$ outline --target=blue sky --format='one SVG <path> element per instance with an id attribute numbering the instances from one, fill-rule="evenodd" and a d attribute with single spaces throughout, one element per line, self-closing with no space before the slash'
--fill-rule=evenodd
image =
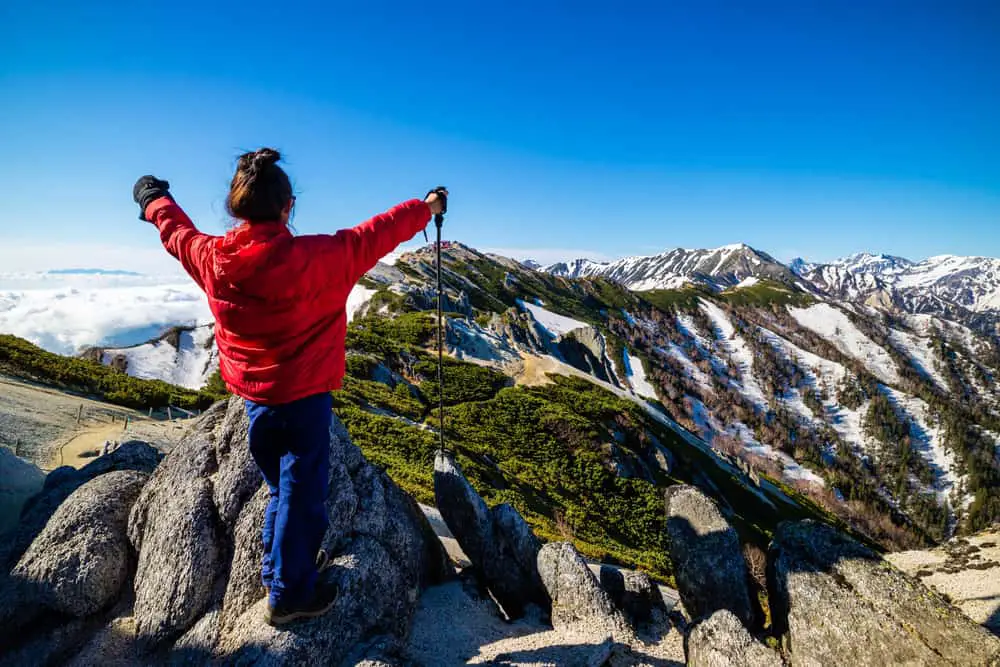
<path id="1" fill-rule="evenodd" d="M 743 241 L 786 260 L 797 255 L 820 261 L 867 249 L 918 258 L 942 253 L 1000 255 L 1000 4 L 992 1 L 732 2 L 596 3 L 568 3 L 242 3 L 223 10 L 214 3 L 109 3 L 7 3 L 0 10 L 0 272 L 83 265 L 144 270 L 169 268 L 152 229 L 137 220 L 130 189 L 136 177 L 149 172 L 170 180 L 176 197 L 204 230 L 219 233 L 227 224 L 222 204 L 237 153 L 270 144 L 284 153 L 299 196 L 295 222 L 299 232 L 335 231 L 442 182 L 454 193 L 446 236 L 480 247 L 549 261 L 583 255 L 605 258 Z"/>

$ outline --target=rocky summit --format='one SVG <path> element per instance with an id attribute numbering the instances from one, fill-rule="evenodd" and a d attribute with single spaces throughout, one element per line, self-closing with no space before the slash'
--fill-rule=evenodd
<path id="1" fill-rule="evenodd" d="M 336 584 L 340 596 L 328 614 L 277 629 L 264 623 L 265 592 L 259 580 L 260 533 L 267 492 L 247 451 L 247 420 L 239 400 L 217 403 L 194 423 L 166 458 L 144 442 L 131 442 L 77 470 L 63 468 L 50 473 L 40 491 L 25 503 L 17 527 L 7 533 L 0 556 L 0 665 L 297 665 L 402 666 L 470 664 L 519 665 L 893 665 L 1000 665 L 1000 640 L 932 590 L 839 530 L 808 519 L 780 524 L 767 553 L 766 582 L 759 588 L 727 512 L 695 486 L 673 485 L 664 496 L 666 521 L 663 537 L 682 603 L 677 607 L 646 574 L 588 562 L 571 542 L 542 542 L 511 504 L 488 505 L 463 472 L 455 453 L 438 452 L 433 467 L 437 505 L 449 536 L 464 552 L 457 569 L 419 505 L 356 447 L 338 419 L 331 430 L 328 511 L 332 520 L 323 541 L 334 562 L 322 575 Z"/>

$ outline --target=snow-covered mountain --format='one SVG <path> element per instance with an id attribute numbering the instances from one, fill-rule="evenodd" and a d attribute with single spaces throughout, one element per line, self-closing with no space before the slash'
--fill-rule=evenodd
<path id="1" fill-rule="evenodd" d="M 631 257 L 605 263 L 582 259 L 548 266 L 543 270 L 554 275 L 572 278 L 588 276 L 601 276 L 620 283 L 632 290 L 674 289 L 691 284 L 702 284 L 716 291 L 735 286 L 748 278 L 765 278 L 791 284 L 794 280 L 794 273 L 769 255 L 744 244 L 734 244 L 718 248 L 693 250 L 678 248 L 658 255 Z"/>
<path id="2" fill-rule="evenodd" d="M 218 367 L 218 354 L 215 342 L 213 323 L 194 327 L 176 326 L 154 340 L 134 346 L 119 348 L 90 348 L 82 355 L 116 368 L 134 377 L 145 379 L 158 379 L 191 389 L 201 389 Z"/>
<path id="3" fill-rule="evenodd" d="M 827 264 L 794 263 L 793 269 L 821 292 L 831 297 L 914 313 L 930 314 L 973 323 L 986 323 L 986 330 L 990 331 L 991 312 L 1000 312 L 1000 259 L 983 257 L 937 256 L 915 263 L 903 258 L 862 253 Z"/>
<path id="4" fill-rule="evenodd" d="M 964 522 L 972 528 L 993 517 L 1000 408 L 1000 347 L 970 326 L 940 313 L 907 314 L 907 295 L 950 300 L 953 310 L 969 295 L 986 311 L 993 259 L 936 258 L 915 264 L 894 256 L 858 255 L 825 265 L 794 264 L 794 270 L 745 245 L 698 251 L 682 250 L 603 264 L 582 260 L 538 271 L 518 262 L 453 243 L 443 250 L 445 292 L 449 311 L 445 341 L 450 355 L 506 373 L 513 384 L 543 385 L 551 373 L 579 377 L 631 402 L 681 435 L 695 433 L 714 452 L 804 492 L 864 533 L 902 545 L 924 533 L 944 537 Z M 378 266 L 354 290 L 347 306 L 350 316 L 402 319 L 407 337 L 421 330 L 418 311 L 434 311 L 435 253 L 428 247 L 401 256 L 396 266 Z M 130 348 L 97 351 L 98 359 L 139 377 L 155 377 L 191 387 L 201 386 L 214 361 L 208 329 L 199 328 Z M 645 289 L 704 284 L 712 289 L 680 295 L 650 294 Z M 787 289 L 729 289 L 764 279 L 782 281 Z M 874 293 L 886 294 L 892 317 L 866 303 Z M 376 362 L 378 348 L 352 351 Z M 595 280 L 569 281 L 552 276 L 597 276 Z M 639 470 L 622 458 L 620 470 Z M 966 291 L 953 289 L 966 280 Z"/>

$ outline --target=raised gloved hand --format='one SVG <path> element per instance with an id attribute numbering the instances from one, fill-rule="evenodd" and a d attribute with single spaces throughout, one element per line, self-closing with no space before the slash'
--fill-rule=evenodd
<path id="1" fill-rule="evenodd" d="M 432 190 L 426 196 L 425 201 L 430 208 L 433 215 L 442 215 L 447 212 L 447 202 L 448 192 L 445 187 L 441 186 Z"/>
<path id="2" fill-rule="evenodd" d="M 139 220 L 149 221 L 145 216 L 145 212 L 148 205 L 157 199 L 165 196 L 173 199 L 169 192 L 169 182 L 150 175 L 146 175 L 138 179 L 135 184 L 133 190 L 133 198 L 140 208 Z"/>

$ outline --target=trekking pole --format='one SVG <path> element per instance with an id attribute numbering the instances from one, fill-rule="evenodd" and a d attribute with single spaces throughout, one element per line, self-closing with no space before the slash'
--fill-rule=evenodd
<path id="1" fill-rule="evenodd" d="M 435 215 L 434 220 L 436 228 L 436 271 L 437 293 L 437 331 L 438 365 L 437 371 L 439 390 L 439 444 L 441 451 L 445 453 L 444 426 L 444 397 L 443 374 L 443 341 L 444 335 L 442 278 L 441 241 L 444 213 L 447 209 L 446 199 L 443 194 L 439 193 L 444 202 L 442 212 Z"/>

